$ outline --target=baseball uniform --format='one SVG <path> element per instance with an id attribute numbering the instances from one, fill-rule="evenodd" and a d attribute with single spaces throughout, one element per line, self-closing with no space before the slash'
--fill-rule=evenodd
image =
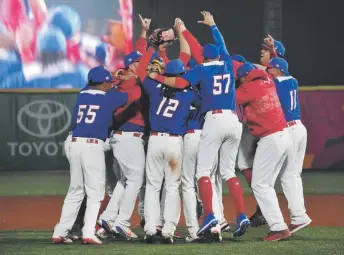
<path id="1" fill-rule="evenodd" d="M 146 242 L 150 242 L 152 237 L 156 234 L 156 226 L 159 221 L 160 211 L 159 195 L 164 177 L 165 178 L 166 198 L 164 213 L 164 225 L 162 229 L 162 236 L 172 244 L 175 230 L 179 220 L 180 210 L 180 196 L 178 191 L 181 180 L 181 171 L 183 155 L 183 140 L 182 136 L 186 132 L 189 110 L 192 103 L 199 105 L 199 99 L 193 91 L 187 88 L 181 90 L 171 89 L 156 81 L 140 76 L 145 90 L 149 97 L 149 117 L 151 129 L 151 134 L 149 138 L 146 165 L 146 183 L 145 206 L 144 210 L 146 222 L 145 227 L 146 236 L 145 237 Z M 180 60 L 172 60 L 166 65 L 165 74 L 176 76 L 181 73 L 185 72 L 184 63 Z M 153 51 L 149 49 L 146 58 L 150 58 Z"/>
<path id="2" fill-rule="evenodd" d="M 304 202 L 302 179 L 301 176 L 307 141 L 307 131 L 300 119 L 300 109 L 298 93 L 298 81 L 288 73 L 288 64 L 283 58 L 273 58 L 267 67 L 274 67 L 284 71 L 284 76 L 280 76 L 273 79 L 276 87 L 277 92 L 287 124 L 287 129 L 292 140 L 295 163 L 294 171 L 284 177 L 292 179 L 289 181 L 282 182 L 282 186 L 288 201 L 293 201 L 289 205 L 291 216 L 291 227 L 294 229 L 290 229 L 292 233 L 296 231 L 295 229 L 299 227 L 310 224 L 311 220 L 306 213 Z"/>
<path id="3" fill-rule="evenodd" d="M 102 90 L 98 90 L 97 87 L 90 86 L 86 89 L 81 91 L 77 99 L 72 116 L 73 133 L 72 144 L 70 148 L 70 166 L 71 178 L 69 190 L 65 199 L 60 220 L 55 229 L 53 236 L 53 242 L 63 242 L 68 233 L 68 230 L 72 228 L 81 204 L 85 194 L 87 195 L 87 207 L 85 215 L 85 223 L 82 230 L 84 243 L 102 243 L 95 236 L 95 226 L 101 201 L 104 197 L 105 187 L 105 169 L 104 142 L 108 136 L 108 127 L 114 110 L 128 102 L 128 94 L 118 92 L 112 89 L 108 93 Z M 113 79 L 111 75 L 104 67 L 100 66 L 91 70 L 89 74 L 89 80 L 96 83 L 110 82 Z"/>
<path id="4" fill-rule="evenodd" d="M 271 231 L 265 238 L 266 241 L 275 241 L 290 236 L 288 228 L 284 221 L 278 202 L 274 186 L 276 180 L 278 175 L 282 182 L 290 182 L 289 177 L 294 167 L 294 162 L 291 139 L 286 129 L 286 123 L 282 109 L 272 80 L 268 74 L 264 71 L 256 69 L 252 64 L 246 64 L 239 68 L 237 74 L 239 79 L 245 78 L 244 83 L 236 90 L 237 102 L 244 105 L 244 113 L 247 118 L 250 131 L 254 136 L 260 138 L 258 144 L 253 164 L 252 189 L 263 214 L 269 225 Z"/>

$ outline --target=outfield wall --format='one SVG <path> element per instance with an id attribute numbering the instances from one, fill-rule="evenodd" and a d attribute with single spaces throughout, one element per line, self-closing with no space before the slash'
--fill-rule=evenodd
<path id="1" fill-rule="evenodd" d="M 77 94 L 77 90 L 50 90 L 36 90 L 14 91 L 8 90 L 0 92 L 0 113 L 2 118 L 0 140 L 0 170 L 59 170 L 68 169 L 68 163 L 64 156 L 63 143 L 68 133 L 72 111 Z M 300 87 L 300 102 L 302 114 L 302 120 L 308 131 L 308 143 L 304 167 L 313 169 L 344 168 L 344 86 L 320 86 L 316 87 Z"/>

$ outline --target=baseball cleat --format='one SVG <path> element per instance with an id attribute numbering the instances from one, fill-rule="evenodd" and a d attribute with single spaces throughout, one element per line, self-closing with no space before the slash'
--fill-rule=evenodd
<path id="1" fill-rule="evenodd" d="M 262 226 L 267 224 L 267 222 L 262 214 L 262 213 L 259 207 L 258 206 L 256 211 L 249 219 L 251 223 L 251 227 L 257 227 Z"/>
<path id="2" fill-rule="evenodd" d="M 152 244 L 154 241 L 155 234 L 147 232 L 146 233 L 144 237 L 144 242 L 150 244 Z"/>
<path id="3" fill-rule="evenodd" d="M 74 241 L 78 240 L 81 238 L 75 234 L 71 231 L 69 231 L 69 233 L 67 237 Z"/>
<path id="4" fill-rule="evenodd" d="M 95 236 L 90 236 L 92 237 L 83 237 L 82 240 L 83 244 L 93 244 L 97 245 L 102 244 L 102 241 Z"/>
<path id="5" fill-rule="evenodd" d="M 100 226 L 106 230 L 107 231 L 112 232 L 112 230 L 114 223 L 112 221 L 108 221 L 100 219 L 97 222 L 99 226 Z"/>
<path id="6" fill-rule="evenodd" d="M 182 234 L 176 231 L 176 233 L 175 231 L 173 237 L 177 239 L 182 239 L 183 238 Z"/>
<path id="7" fill-rule="evenodd" d="M 230 232 L 230 226 L 227 221 L 227 220 L 224 219 L 221 223 L 220 225 L 221 227 L 221 231 L 224 232 Z"/>
<path id="8" fill-rule="evenodd" d="M 273 231 L 269 232 L 267 236 L 265 237 L 264 238 L 265 241 L 269 241 L 270 242 L 274 241 L 278 241 L 286 238 L 290 236 L 291 236 L 291 234 L 289 230 L 290 229 L 285 229 L 287 230 L 277 231 Z"/>
<path id="9" fill-rule="evenodd" d="M 53 236 L 52 239 L 51 238 L 53 244 L 69 244 L 73 243 L 73 240 L 68 237 L 57 236 Z"/>
<path id="10" fill-rule="evenodd" d="M 138 239 L 138 237 L 130 228 L 123 226 L 116 225 L 113 230 L 115 233 L 116 234 L 122 237 L 126 238 L 126 240 L 133 240 Z"/>
<path id="11" fill-rule="evenodd" d="M 201 227 L 197 233 L 197 235 L 201 235 L 208 231 L 209 230 L 217 224 L 218 224 L 218 220 L 215 217 L 214 213 L 210 213 L 210 214 L 206 216 L 203 222 Z"/>
<path id="12" fill-rule="evenodd" d="M 222 240 L 221 227 L 218 223 L 216 226 L 211 228 L 210 231 L 212 238 L 213 241 L 216 242 L 221 242 Z"/>
<path id="13" fill-rule="evenodd" d="M 173 235 L 169 234 L 162 234 L 162 236 L 164 239 L 165 243 L 169 244 L 173 244 L 174 242 Z"/>
<path id="14" fill-rule="evenodd" d="M 234 238 L 235 237 L 239 237 L 242 236 L 247 232 L 250 225 L 250 222 L 245 213 L 241 213 L 237 218 L 237 222 L 235 230 L 233 233 Z"/>
<path id="15" fill-rule="evenodd" d="M 185 238 L 185 242 L 188 243 L 197 242 L 201 240 L 201 238 L 196 234 L 191 234 Z"/>
<path id="16" fill-rule="evenodd" d="M 108 230 L 107 232 L 104 228 L 100 227 L 99 227 L 98 231 L 97 229 L 95 234 L 98 238 L 105 239 L 108 237 Z"/>
<path id="17" fill-rule="evenodd" d="M 309 222 L 300 224 L 291 224 L 289 225 L 289 229 L 290 233 L 294 233 L 306 227 L 311 224 L 312 220 L 309 220 Z"/>

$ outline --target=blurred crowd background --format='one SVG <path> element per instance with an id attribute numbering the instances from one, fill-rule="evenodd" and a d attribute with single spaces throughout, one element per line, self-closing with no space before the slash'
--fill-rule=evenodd
<path id="1" fill-rule="evenodd" d="M 1 9 L 0 20 L 0 89 L 27 88 L 79 88 L 85 86 L 87 73 L 90 68 L 99 65 L 105 65 L 109 70 L 113 71 L 123 66 L 123 56 L 131 52 L 132 46 L 133 24 L 132 20 L 133 6 L 131 0 L 101 0 L 97 1 L 91 0 L 0 0 Z"/>

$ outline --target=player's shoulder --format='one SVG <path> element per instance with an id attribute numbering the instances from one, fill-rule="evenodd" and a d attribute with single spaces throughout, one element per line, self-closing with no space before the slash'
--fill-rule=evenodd
<path id="1" fill-rule="evenodd" d="M 292 87 L 298 86 L 298 81 L 292 76 L 280 76 L 282 77 L 278 77 L 274 78 L 274 82 L 277 86 Z"/>

